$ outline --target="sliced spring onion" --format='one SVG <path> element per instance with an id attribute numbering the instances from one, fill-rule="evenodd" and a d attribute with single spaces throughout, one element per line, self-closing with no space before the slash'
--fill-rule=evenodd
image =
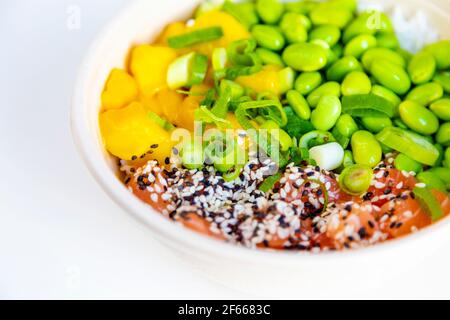
<path id="1" fill-rule="evenodd" d="M 204 80 L 206 76 L 208 65 L 208 58 L 205 56 L 194 52 L 189 54 L 188 54 L 181 57 L 176 60 L 169 66 L 167 74 L 167 81 L 169 88 L 174 89 L 185 87 L 190 87 L 196 84 L 201 84 Z"/>
<path id="2" fill-rule="evenodd" d="M 170 47 L 176 49 L 180 49 L 192 46 L 197 44 L 216 40 L 222 38 L 224 34 L 221 27 L 212 27 L 196 30 L 191 32 L 176 36 L 171 37 L 167 40 Z"/>
<path id="3" fill-rule="evenodd" d="M 297 115 L 291 107 L 284 107 L 288 120 L 288 123 L 283 128 L 291 137 L 295 137 L 298 139 L 303 135 L 311 131 L 315 130 L 314 126 L 310 123 L 312 122 L 299 118 Z"/>
<path id="4" fill-rule="evenodd" d="M 259 101 L 254 101 L 244 102 L 240 104 L 235 112 L 236 117 L 239 123 L 245 130 L 256 129 L 248 118 L 253 116 L 251 116 L 250 111 L 258 111 L 258 114 L 269 120 L 274 121 L 280 127 L 284 127 L 287 123 L 288 120 L 285 112 L 280 102 L 275 100 L 263 100 Z"/>
<path id="5" fill-rule="evenodd" d="M 282 174 L 278 172 L 275 175 L 267 177 L 259 187 L 259 190 L 264 192 L 268 192 L 274 188 L 275 184 L 281 180 L 282 176 Z"/>
<path id="6" fill-rule="evenodd" d="M 346 167 L 343 171 L 339 177 L 339 184 L 341 189 L 348 194 L 353 195 L 360 195 L 366 192 L 370 187 L 373 176 L 373 171 L 371 167 L 363 165 L 355 164 Z"/>
<path id="7" fill-rule="evenodd" d="M 340 144 L 336 142 L 329 143 L 313 147 L 309 151 L 310 157 L 316 161 L 317 165 L 323 169 L 330 171 L 338 168 L 342 165 L 344 158 L 344 150 Z"/>
<path id="8" fill-rule="evenodd" d="M 346 135 L 341 134 L 338 128 L 339 127 L 334 127 L 332 131 L 332 134 L 335 138 L 338 143 L 345 149 L 347 148 L 350 143 L 350 138 L 345 136 Z"/>
<path id="9" fill-rule="evenodd" d="M 425 165 L 434 166 L 439 158 L 439 150 L 424 137 L 415 133 L 394 127 L 389 127 L 384 129 L 378 134 L 376 136 L 377 140 L 388 147 L 400 152 L 408 156 L 414 160 Z"/>
<path id="10" fill-rule="evenodd" d="M 416 187 L 413 191 L 416 197 L 419 201 L 421 205 L 431 217 L 433 221 L 436 221 L 440 219 L 444 216 L 444 213 L 439 202 L 433 194 L 428 188 L 420 188 Z"/>
<path id="11" fill-rule="evenodd" d="M 171 123 L 157 115 L 156 113 L 150 111 L 148 114 L 148 115 L 152 121 L 153 120 L 156 123 L 161 127 L 168 131 L 172 130 L 175 128 Z"/>
<path id="12" fill-rule="evenodd" d="M 216 127 L 221 129 L 232 128 L 232 126 L 230 122 L 213 114 L 206 106 L 200 106 L 199 108 L 195 110 L 194 116 L 196 121 L 202 121 L 202 122 L 214 124 Z"/>
<path id="13" fill-rule="evenodd" d="M 314 130 L 302 136 L 299 142 L 299 147 L 302 148 L 309 149 L 316 146 L 325 144 L 331 142 L 335 142 L 336 140 L 333 135 L 329 132 L 317 130 Z"/>
<path id="14" fill-rule="evenodd" d="M 395 115 L 396 110 L 395 105 L 383 98 L 379 96 L 372 94 L 362 94 L 358 95 L 343 96 L 342 103 L 343 112 L 355 117 L 368 117 L 387 116 L 391 118 Z"/>
<path id="15" fill-rule="evenodd" d="M 211 110 L 212 114 L 216 117 L 224 119 L 226 118 L 228 111 L 228 107 L 232 97 L 231 87 L 226 86 L 215 103 Z"/>
<path id="16" fill-rule="evenodd" d="M 239 165 L 235 167 L 233 171 L 230 172 L 223 175 L 223 179 L 227 182 L 231 182 L 235 180 L 239 177 L 244 166 L 243 165 Z"/>
<path id="17" fill-rule="evenodd" d="M 227 65 L 228 57 L 227 50 L 224 48 L 216 48 L 213 50 L 212 57 L 212 66 L 214 71 L 219 71 L 225 69 Z"/>
<path id="18" fill-rule="evenodd" d="M 229 60 L 230 60 L 233 66 L 226 70 L 226 78 L 232 80 L 240 76 L 245 76 L 253 74 L 259 72 L 262 68 L 262 62 L 258 55 L 255 52 L 257 45 L 256 41 L 253 39 L 248 39 L 244 40 L 239 40 L 234 42 L 230 44 L 227 50 Z"/>
<path id="19" fill-rule="evenodd" d="M 259 22 L 259 19 L 255 9 L 254 4 L 250 2 L 234 3 L 230 1 L 226 1 L 223 5 L 223 10 L 231 15 L 243 25 L 250 29 L 251 27 Z"/>

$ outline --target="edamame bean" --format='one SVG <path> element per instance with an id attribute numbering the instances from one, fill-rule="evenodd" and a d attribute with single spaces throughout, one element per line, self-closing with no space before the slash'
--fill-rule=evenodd
<path id="1" fill-rule="evenodd" d="M 439 129 L 436 135 L 436 142 L 446 147 L 450 146 L 450 122 L 445 122 L 447 123 L 442 124 Z"/>
<path id="2" fill-rule="evenodd" d="M 434 82 L 438 83 L 443 86 L 444 91 L 448 94 L 450 94 L 450 71 L 445 71 L 436 74 L 433 79 Z"/>
<path id="3" fill-rule="evenodd" d="M 373 61 L 370 68 L 371 73 L 379 83 L 386 87 L 390 89 L 395 93 L 400 95 L 405 94 L 409 90 L 411 86 L 411 82 L 408 75 L 404 69 L 397 65 L 385 59 L 380 59 L 378 58 Z"/>
<path id="4" fill-rule="evenodd" d="M 285 65 L 281 57 L 276 53 L 270 50 L 263 48 L 257 48 L 255 52 L 261 60 L 263 64 L 268 65 L 277 65 L 282 67 L 286 66 Z"/>
<path id="5" fill-rule="evenodd" d="M 341 103 L 338 97 L 334 96 L 323 96 L 320 100 L 318 104 L 316 109 L 312 111 L 311 116 L 311 122 L 317 130 L 327 131 L 331 129 L 335 125 L 341 114 L 342 110 Z"/>
<path id="6" fill-rule="evenodd" d="M 448 168 L 440 167 L 436 167 L 428 170 L 436 175 L 445 183 L 447 190 L 450 190 L 450 169 Z"/>
<path id="7" fill-rule="evenodd" d="M 361 60 L 365 70 L 369 71 L 374 60 L 380 59 L 384 59 L 396 64 L 404 68 L 406 65 L 405 59 L 400 55 L 394 51 L 386 48 L 371 48 L 364 53 Z"/>
<path id="8" fill-rule="evenodd" d="M 310 12 L 310 17 L 313 24 L 317 26 L 320 25 L 332 25 L 337 27 L 341 29 L 345 27 L 351 20 L 353 16 L 352 12 L 347 9 L 343 8 L 335 8 L 331 6 L 326 6 L 328 4 L 324 3 L 319 5 Z"/>
<path id="9" fill-rule="evenodd" d="M 426 135 L 430 135 L 436 133 L 439 127 L 439 122 L 437 118 L 431 111 L 419 104 L 413 101 L 407 100 L 400 104 L 399 109 L 399 113 L 402 120 L 409 128 L 421 134 Z"/>
<path id="10" fill-rule="evenodd" d="M 377 133 L 381 132 L 384 128 L 393 126 L 392 120 L 388 117 L 363 117 L 361 120 L 364 127 L 368 130 L 373 133 Z"/>
<path id="11" fill-rule="evenodd" d="M 349 56 L 353 56 L 359 59 L 363 54 L 365 52 L 369 49 L 377 46 L 377 41 L 375 37 L 371 35 L 367 35 L 363 34 L 365 35 L 360 35 L 354 38 L 345 46 L 344 51 L 344 55 Z"/>
<path id="12" fill-rule="evenodd" d="M 267 24 L 273 24 L 277 23 L 280 19 L 284 12 L 284 4 L 282 3 L 278 0 L 257 0 L 256 5 L 256 9 L 261 19 Z"/>
<path id="13" fill-rule="evenodd" d="M 342 84 L 342 95 L 346 96 L 350 95 L 361 94 L 366 94 L 370 93 L 372 85 L 371 86 L 371 81 L 367 75 L 363 72 L 359 71 L 353 71 L 346 76 Z"/>
<path id="14" fill-rule="evenodd" d="M 335 54 L 335 55 L 339 60 L 343 55 L 343 50 L 344 50 L 342 46 L 343 45 L 337 44 L 333 46 L 332 45 L 331 49 Z"/>
<path id="15" fill-rule="evenodd" d="M 293 13 L 288 13 L 284 15 L 280 24 L 280 27 L 284 35 L 289 43 L 299 43 L 306 42 L 308 38 L 307 28 L 304 24 L 304 18 L 309 19 L 304 16 L 299 14 Z"/>
<path id="16" fill-rule="evenodd" d="M 339 83 L 332 81 L 331 82 L 327 82 L 323 84 L 316 89 L 314 90 L 308 95 L 307 100 L 310 107 L 315 108 L 319 102 L 320 98 L 323 96 L 327 95 L 331 95 L 335 96 L 339 98 L 341 95 L 341 88 L 339 84 Z"/>
<path id="17" fill-rule="evenodd" d="M 353 153 L 349 150 L 345 150 L 344 153 L 343 167 L 346 168 L 351 166 L 355 164 L 354 161 L 353 157 Z"/>
<path id="18" fill-rule="evenodd" d="M 447 147 L 445 151 L 444 157 L 443 164 L 445 167 L 450 168 L 450 147 Z"/>
<path id="19" fill-rule="evenodd" d="M 398 154 L 394 161 L 395 168 L 401 171 L 411 172 L 415 172 L 416 174 L 422 171 L 423 169 L 422 165 L 418 162 L 412 159 L 406 155 L 401 153 L 399 154 Z"/>
<path id="20" fill-rule="evenodd" d="M 399 42 L 397 37 L 395 33 L 389 32 L 382 32 L 376 35 L 377 42 L 377 46 L 390 49 L 397 49 L 399 46 Z"/>
<path id="21" fill-rule="evenodd" d="M 371 93 L 381 97 L 389 101 L 396 107 L 401 103 L 401 99 L 392 91 L 391 90 L 379 85 L 373 85 L 372 88 Z"/>
<path id="22" fill-rule="evenodd" d="M 378 32 L 393 32 L 392 25 L 389 18 L 383 13 L 379 12 L 366 12 L 361 14 L 354 20 L 349 25 L 345 30 L 343 37 L 343 42 L 348 43 L 352 39 L 357 36 L 363 34 L 367 34 L 372 35 Z"/>
<path id="23" fill-rule="evenodd" d="M 231 15 L 247 28 L 247 29 L 251 29 L 252 26 L 259 23 L 259 19 L 258 15 L 256 11 L 255 4 L 251 2 L 245 2 L 235 3 L 230 1 L 226 1 L 223 5 L 222 8 L 225 12 Z M 210 3 L 212 1 L 207 1 Z"/>
<path id="24" fill-rule="evenodd" d="M 426 106 L 435 101 L 443 97 L 443 89 L 440 84 L 431 82 L 431 83 L 422 84 L 416 87 L 408 93 L 406 99 L 416 102 L 424 106 Z"/>
<path id="25" fill-rule="evenodd" d="M 278 30 L 278 29 L 272 26 L 264 25 L 255 25 L 252 29 L 252 35 L 259 45 L 264 48 L 275 51 L 281 50 L 285 45 L 285 41 L 284 37 Z"/>
<path id="26" fill-rule="evenodd" d="M 445 193 L 446 191 L 446 186 L 442 180 L 434 173 L 430 171 L 426 171 L 418 174 L 416 177 L 419 182 L 424 183 L 427 187 L 431 189 L 435 189 Z"/>
<path id="27" fill-rule="evenodd" d="M 289 104 L 297 115 L 301 118 L 305 120 L 309 120 L 311 116 L 311 110 L 305 98 L 298 91 L 294 90 L 291 90 L 287 92 L 286 97 Z"/>
<path id="28" fill-rule="evenodd" d="M 416 84 L 422 84 L 427 82 L 431 80 L 434 75 L 436 68 L 436 62 L 432 54 L 424 51 L 425 52 L 420 52 L 413 56 L 408 65 L 408 69 L 407 69 L 413 83 Z"/>
<path id="29" fill-rule="evenodd" d="M 290 90 L 293 89 L 296 76 L 295 72 L 292 68 L 288 67 L 287 67 L 278 72 L 279 78 L 279 87 L 280 93 L 284 94 L 285 93 Z"/>
<path id="30" fill-rule="evenodd" d="M 293 44 L 287 47 L 284 51 L 282 56 L 285 63 L 289 66 L 298 71 L 316 71 L 321 69 L 326 66 L 327 62 L 327 51 L 323 48 L 317 44 L 305 43 L 300 43 L 296 44 Z"/>
<path id="31" fill-rule="evenodd" d="M 355 57 L 351 56 L 345 56 L 337 61 L 328 69 L 326 74 L 328 80 L 333 81 L 339 81 L 339 82 L 343 80 L 347 74 L 353 71 L 362 71 L 362 67 L 359 61 Z"/>
<path id="32" fill-rule="evenodd" d="M 411 59 L 412 59 L 413 55 L 413 54 L 406 50 L 401 48 L 398 48 L 394 51 L 396 52 L 403 57 L 403 58 L 408 64 Z"/>
<path id="33" fill-rule="evenodd" d="M 450 121 L 450 98 L 444 98 L 433 102 L 430 106 L 430 110 L 440 119 L 446 121 Z"/>
<path id="34" fill-rule="evenodd" d="M 450 40 L 443 40 L 429 45 L 424 48 L 424 51 L 431 53 L 434 57 L 436 61 L 437 68 L 440 70 L 444 70 L 450 68 Z"/>
<path id="35" fill-rule="evenodd" d="M 347 114 L 342 114 L 339 118 L 336 124 L 336 128 L 340 134 L 347 138 L 350 138 L 355 132 L 359 130 L 359 128 L 355 121 L 351 116 Z"/>
<path id="36" fill-rule="evenodd" d="M 351 140 L 351 144 L 355 162 L 362 165 L 366 165 L 373 168 L 381 161 L 382 157 L 382 150 L 380 145 L 372 133 L 367 131 L 361 130 L 354 133 Z"/>
<path id="37" fill-rule="evenodd" d="M 286 3 L 286 11 L 291 12 L 303 14 L 309 14 L 318 4 L 318 2 L 310 0 L 302 0 L 300 1 L 294 2 L 290 2 Z"/>
<path id="38" fill-rule="evenodd" d="M 337 44 L 341 36 L 341 32 L 339 28 L 335 26 L 329 25 L 324 25 L 316 28 L 312 30 L 309 36 L 310 40 L 314 40 L 319 39 L 324 41 L 327 42 L 330 47 L 331 47 Z"/>
<path id="39" fill-rule="evenodd" d="M 434 165 L 437 166 L 441 166 L 443 163 L 445 155 L 445 151 L 442 145 L 441 145 L 437 143 L 433 146 L 438 150 L 439 154 L 438 160 L 436 161 Z"/>
<path id="40" fill-rule="evenodd" d="M 395 125 L 396 126 L 402 129 L 407 130 L 409 129 L 407 125 L 399 118 L 395 118 L 393 122 Z"/>
<path id="41" fill-rule="evenodd" d="M 295 82 L 295 88 L 299 93 L 303 95 L 307 95 L 310 93 L 319 86 L 322 82 L 322 77 L 321 73 L 316 71 L 317 72 L 305 72 L 299 75 Z"/>
<path id="42" fill-rule="evenodd" d="M 371 167 L 364 165 L 356 164 L 345 168 L 339 177 L 339 184 L 341 189 L 347 193 L 353 195 L 359 195 L 365 193 L 370 187 L 373 177 L 373 171 Z"/>

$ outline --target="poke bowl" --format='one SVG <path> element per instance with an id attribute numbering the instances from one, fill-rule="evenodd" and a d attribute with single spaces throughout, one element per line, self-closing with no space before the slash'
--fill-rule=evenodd
<path id="1" fill-rule="evenodd" d="M 424 1 L 367 1 L 333 0 L 320 3 L 306 1 L 282 3 L 274 0 L 239 2 L 169 0 L 157 5 L 148 1 L 136 1 L 114 19 L 94 43 L 80 69 L 72 106 L 72 130 L 77 148 L 93 176 L 114 201 L 148 227 L 149 233 L 207 276 L 228 286 L 266 296 L 277 297 L 276 292 L 297 293 L 298 289 L 316 290 L 318 282 L 338 288 L 370 270 L 372 277 L 353 289 L 358 292 L 378 287 L 381 281 L 401 276 L 402 270 L 430 257 L 450 240 L 448 218 L 450 203 L 448 192 L 450 165 L 449 42 L 448 25 L 450 8 L 447 3 Z M 417 26 L 415 34 L 408 31 Z"/>

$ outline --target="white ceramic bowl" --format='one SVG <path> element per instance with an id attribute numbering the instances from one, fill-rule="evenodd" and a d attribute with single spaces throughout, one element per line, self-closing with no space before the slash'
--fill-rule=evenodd
<path id="1" fill-rule="evenodd" d="M 114 19 L 94 43 L 81 67 L 74 94 L 71 120 L 74 139 L 81 156 L 92 174 L 105 191 L 126 211 L 148 226 L 149 233 L 173 250 L 207 276 L 228 286 L 267 297 L 304 297 L 300 292 L 326 297 L 328 291 L 331 295 L 338 288 L 347 288 L 346 292 L 353 296 L 379 288 L 380 284 L 400 276 L 405 270 L 436 254 L 442 245 L 450 245 L 450 223 L 448 219 L 423 231 L 409 237 L 363 250 L 315 255 L 307 253 L 278 252 L 251 250 L 224 243 L 199 235 L 173 223 L 133 196 L 116 176 L 116 162 L 104 149 L 99 132 L 98 119 L 101 92 L 110 70 L 114 67 L 124 67 L 124 60 L 131 46 L 138 43 L 148 42 L 168 23 L 188 16 L 199 2 L 195 0 L 171 0 L 157 1 L 146 0 L 134 2 Z M 396 1 L 376 1 L 386 4 L 401 4 L 407 11 L 421 9 L 429 16 L 441 33 L 448 36 L 448 2 L 440 5 L 447 5 L 442 11 L 429 1 L 400 0 Z M 349 284 L 353 290 L 348 290 Z"/>

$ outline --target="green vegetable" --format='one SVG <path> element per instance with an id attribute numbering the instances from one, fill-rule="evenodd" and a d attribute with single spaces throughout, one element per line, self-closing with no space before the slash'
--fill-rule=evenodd
<path id="1" fill-rule="evenodd" d="M 400 116 L 402 120 L 408 127 L 417 132 L 424 135 L 430 135 L 436 133 L 439 128 L 439 123 L 438 119 L 430 110 L 415 102 L 407 100 L 401 103 L 399 107 Z"/>
<path id="2" fill-rule="evenodd" d="M 249 111 L 259 111 L 259 114 L 265 117 L 266 119 L 274 121 L 279 127 L 284 127 L 288 122 L 286 114 L 281 105 L 280 102 L 272 100 L 263 100 L 259 101 L 254 101 L 244 102 L 240 104 L 235 112 L 236 117 L 242 128 L 246 130 L 255 128 L 248 119 L 252 117 Z"/>
<path id="3" fill-rule="evenodd" d="M 417 180 L 422 183 L 423 183 L 430 189 L 435 189 L 445 193 L 447 192 L 445 183 L 441 180 L 439 176 L 438 177 L 435 173 L 428 171 L 424 171 L 426 172 L 420 172 L 417 176 Z"/>
<path id="4" fill-rule="evenodd" d="M 223 5 L 223 10 L 238 20 L 238 21 L 249 29 L 254 25 L 259 23 L 259 18 L 257 14 L 256 9 L 254 4 L 250 2 L 235 3 L 230 1 L 225 1 Z"/>
<path id="5" fill-rule="evenodd" d="M 311 131 L 307 133 L 302 136 L 299 142 L 299 147 L 302 148 L 309 149 L 315 146 L 321 145 L 336 141 L 336 140 L 330 132 L 325 131 L 315 130 L 316 131 Z"/>
<path id="6" fill-rule="evenodd" d="M 391 23 L 388 17 L 384 13 L 373 11 L 365 12 L 361 14 L 349 24 L 345 31 L 343 35 L 343 42 L 348 43 L 352 39 L 357 36 L 363 34 L 367 34 L 372 35 L 378 32 L 392 32 L 393 28 Z"/>
<path id="7" fill-rule="evenodd" d="M 405 60 L 401 55 L 394 51 L 386 48 L 382 48 L 376 47 L 378 48 L 372 48 L 368 50 L 363 54 L 362 59 L 362 63 L 366 71 L 370 71 L 373 61 L 380 59 L 384 59 L 389 61 L 403 68 L 406 66 Z"/>
<path id="8" fill-rule="evenodd" d="M 362 67 L 359 61 L 353 56 L 346 56 L 335 62 L 327 71 L 326 74 L 328 81 L 342 81 L 349 72 L 356 71 L 362 71 Z"/>
<path id="9" fill-rule="evenodd" d="M 435 101 L 443 97 L 443 89 L 440 84 L 431 82 L 426 84 L 420 85 L 411 90 L 407 95 L 406 99 L 416 102 L 421 105 L 426 106 Z"/>
<path id="10" fill-rule="evenodd" d="M 264 192 L 268 192 L 272 190 L 276 184 L 277 183 L 281 180 L 282 176 L 282 174 L 280 173 L 276 173 L 275 175 L 267 177 L 259 187 L 259 190 Z"/>
<path id="11" fill-rule="evenodd" d="M 177 59 L 169 66 L 167 76 L 167 81 L 169 88 L 173 89 L 177 89 L 183 87 L 190 87 L 197 84 L 201 84 L 205 79 L 208 66 L 208 58 L 205 56 L 194 52 L 183 56 Z"/>
<path id="12" fill-rule="evenodd" d="M 313 108 L 315 108 L 318 104 L 320 99 L 324 96 L 333 96 L 340 97 L 341 95 L 341 87 L 338 82 L 330 81 L 332 82 L 327 82 L 318 87 L 318 88 L 314 90 L 308 95 L 307 100 L 308 104 Z"/>
<path id="13" fill-rule="evenodd" d="M 163 128 L 168 131 L 172 130 L 175 128 L 171 123 L 157 115 L 156 113 L 149 111 L 148 114 L 149 117 L 156 123 Z"/>
<path id="14" fill-rule="evenodd" d="M 181 151 L 181 159 L 183 166 L 190 170 L 197 169 L 201 168 L 204 164 L 204 154 L 202 146 L 200 142 L 193 141 L 189 141 L 183 145 Z"/>
<path id="15" fill-rule="evenodd" d="M 335 26 L 329 25 L 323 25 L 313 29 L 309 35 L 310 40 L 322 40 L 324 41 L 331 47 L 337 44 L 341 36 L 341 32 L 339 28 Z"/>
<path id="16" fill-rule="evenodd" d="M 320 72 L 316 71 L 314 72 L 305 72 L 300 74 L 296 80 L 294 86 L 297 91 L 304 96 L 307 95 L 317 88 L 317 87 L 321 85 L 322 81 L 322 76 Z"/>
<path id="17" fill-rule="evenodd" d="M 283 14 L 284 10 L 284 4 L 282 3 L 278 0 L 257 0 L 256 4 L 256 8 L 259 15 L 263 21 L 267 24 L 274 24 L 278 22 Z"/>
<path id="18" fill-rule="evenodd" d="M 450 170 L 449 168 L 439 167 L 435 167 L 428 170 L 438 176 L 441 180 L 445 183 L 447 190 L 450 190 Z"/>
<path id="19" fill-rule="evenodd" d="M 437 148 L 425 138 L 415 133 L 394 127 L 389 127 L 384 129 L 376 136 L 377 140 L 389 147 L 406 155 L 420 163 L 431 166 L 434 166 L 439 157 L 439 152 Z"/>
<path id="20" fill-rule="evenodd" d="M 349 10 L 345 8 L 335 7 L 331 6 L 327 6 L 327 2 L 319 5 L 310 12 L 310 16 L 311 20 L 314 25 L 332 25 L 342 29 L 344 27 L 350 22 L 354 14 Z"/>
<path id="21" fill-rule="evenodd" d="M 416 84 L 422 84 L 427 82 L 431 80 L 435 73 L 436 67 L 436 62 L 432 54 L 428 52 L 419 52 L 412 58 L 408 65 L 408 72 L 410 76 L 413 83 Z"/>
<path id="22" fill-rule="evenodd" d="M 377 42 L 377 46 L 389 49 L 396 49 L 400 46 L 398 39 L 395 34 L 396 33 L 390 32 L 381 32 L 376 35 Z"/>
<path id="23" fill-rule="evenodd" d="M 342 190 L 347 193 L 351 195 L 360 195 L 366 192 L 370 187 L 373 176 L 373 171 L 371 167 L 358 164 L 357 164 L 346 167 L 339 177 L 339 184 Z"/>
<path id="24" fill-rule="evenodd" d="M 289 67 L 287 67 L 278 72 L 279 78 L 279 84 L 280 92 L 283 94 L 287 92 L 292 89 L 293 89 L 295 81 L 296 74 L 294 70 Z"/>
<path id="25" fill-rule="evenodd" d="M 450 71 L 444 71 L 442 72 L 436 73 L 436 74 L 433 79 L 434 82 L 438 83 L 443 87 L 444 91 L 448 94 L 450 94 Z"/>
<path id="26" fill-rule="evenodd" d="M 355 164 L 354 162 L 353 153 L 349 150 L 345 150 L 344 155 L 343 165 L 345 169 L 346 168 L 349 167 Z"/>
<path id="27" fill-rule="evenodd" d="M 423 168 L 421 164 L 404 154 L 400 153 L 396 157 L 394 161 L 395 168 L 402 171 L 420 173 L 423 169 Z"/>
<path id="28" fill-rule="evenodd" d="M 342 165 L 344 157 L 344 150 L 341 145 L 335 142 L 332 142 L 320 145 L 311 148 L 309 151 L 310 156 L 316 163 L 322 169 L 330 171 L 338 168 Z"/>
<path id="29" fill-rule="evenodd" d="M 372 85 L 368 76 L 364 72 L 358 71 L 354 71 L 347 74 L 341 86 L 342 94 L 345 96 L 360 94 L 370 94 Z"/>
<path id="30" fill-rule="evenodd" d="M 430 110 L 440 119 L 444 121 L 450 121 L 450 98 L 444 98 L 433 102 L 430 106 Z"/>
<path id="31" fill-rule="evenodd" d="M 442 124 L 439 129 L 436 135 L 436 142 L 444 146 L 450 146 L 450 122 L 445 122 L 447 123 Z"/>
<path id="32" fill-rule="evenodd" d="M 374 136 L 374 135 L 367 131 L 360 130 L 356 132 L 352 135 L 351 141 L 351 145 L 354 159 L 357 164 L 364 165 L 374 168 L 381 160 L 382 158 L 382 151 L 381 147 L 379 143 Z"/>
<path id="33" fill-rule="evenodd" d="M 440 70 L 444 70 L 450 68 L 450 55 L 448 54 L 450 51 L 450 40 L 443 40 L 429 45 L 424 48 L 423 50 L 432 54 L 434 57 L 436 61 L 437 68 Z"/>
<path id="34" fill-rule="evenodd" d="M 375 37 L 371 35 L 364 34 L 362 35 L 356 36 L 356 37 L 349 41 L 349 42 L 345 47 L 344 51 L 344 55 L 349 56 L 353 56 L 359 59 L 365 51 L 366 51 L 371 48 L 373 48 L 377 46 L 377 41 Z"/>
<path id="35" fill-rule="evenodd" d="M 271 120 L 266 120 L 260 127 L 260 129 L 265 129 L 269 131 L 269 135 L 270 135 L 274 134 L 272 130 L 276 130 L 276 134 L 277 134 L 281 149 L 283 152 L 287 151 L 292 147 L 293 143 L 291 137 L 283 130 L 278 126 L 278 124 Z"/>
<path id="36" fill-rule="evenodd" d="M 351 115 L 355 117 L 360 117 L 377 116 L 384 117 L 382 116 L 393 117 L 396 111 L 394 105 L 385 99 L 379 96 L 372 94 L 363 94 L 365 95 L 360 95 L 344 96 L 342 100 L 343 112 Z"/>
<path id="37" fill-rule="evenodd" d="M 259 48 L 255 51 L 258 56 L 264 65 L 277 65 L 282 67 L 286 66 L 285 65 L 280 55 L 270 50 L 263 48 Z"/>
<path id="38" fill-rule="evenodd" d="M 314 130 L 314 128 L 310 121 L 304 120 L 300 118 L 296 115 L 291 107 L 285 107 L 284 109 L 286 113 L 288 120 L 287 124 L 285 125 L 283 129 L 292 137 L 300 138 L 303 135 L 309 132 Z"/>
<path id="39" fill-rule="evenodd" d="M 385 99 L 390 102 L 397 108 L 400 103 L 401 103 L 401 99 L 392 91 L 391 90 L 379 85 L 373 85 L 372 88 L 371 93 Z"/>
<path id="40" fill-rule="evenodd" d="M 295 70 L 298 71 L 316 71 L 321 69 L 326 66 L 327 62 L 327 51 L 323 48 L 317 44 L 305 43 L 297 43 L 289 46 L 285 49 L 282 55 L 284 62 Z"/>
<path id="41" fill-rule="evenodd" d="M 317 130 L 327 131 L 331 129 L 335 125 L 341 114 L 342 110 L 340 99 L 335 96 L 324 96 L 320 99 L 316 109 L 312 110 L 311 117 L 311 122 Z"/>
<path id="42" fill-rule="evenodd" d="M 441 207 L 439 202 L 433 194 L 428 188 L 420 188 L 416 187 L 413 191 L 416 197 L 419 201 L 421 205 L 431 217 L 433 221 L 436 221 L 440 219 L 444 216 L 444 214 Z"/>
<path id="43" fill-rule="evenodd" d="M 364 127 L 369 131 L 373 133 L 378 133 L 387 127 L 391 127 L 393 125 L 392 120 L 388 117 L 373 117 L 367 116 L 369 117 L 362 117 L 361 121 Z"/>
<path id="44" fill-rule="evenodd" d="M 370 68 L 370 72 L 379 83 L 384 86 L 390 89 L 397 94 L 403 95 L 409 90 L 411 86 L 411 82 L 409 76 L 403 68 L 392 62 L 383 58 L 378 58 L 380 59 L 375 59 Z"/>
<path id="45" fill-rule="evenodd" d="M 337 122 L 335 127 L 340 134 L 348 138 L 350 138 L 357 130 L 358 132 L 358 126 L 354 120 L 351 116 L 347 114 L 342 114 L 344 115 L 341 115 Z"/>
<path id="46" fill-rule="evenodd" d="M 280 27 L 284 35 L 289 43 L 301 43 L 307 41 L 308 37 L 307 29 L 310 27 L 311 23 L 307 17 L 303 15 L 294 13 L 286 13 L 281 20 Z"/>
<path id="47" fill-rule="evenodd" d="M 178 49 L 189 47 L 198 44 L 212 41 L 217 40 L 223 37 L 223 31 L 221 27 L 212 27 L 196 30 L 191 32 L 176 36 L 170 37 L 168 40 L 168 44 L 171 48 Z"/>
<path id="48" fill-rule="evenodd" d="M 253 37 L 261 47 L 274 51 L 278 51 L 282 49 L 285 45 L 285 40 L 283 36 L 277 28 L 272 26 L 264 25 L 255 25 L 252 29 L 252 35 Z"/>
<path id="49" fill-rule="evenodd" d="M 309 120 L 311 116 L 311 110 L 306 100 L 298 91 L 294 90 L 291 90 L 287 92 L 286 97 L 289 104 L 295 112 L 301 119 L 305 120 Z"/>

